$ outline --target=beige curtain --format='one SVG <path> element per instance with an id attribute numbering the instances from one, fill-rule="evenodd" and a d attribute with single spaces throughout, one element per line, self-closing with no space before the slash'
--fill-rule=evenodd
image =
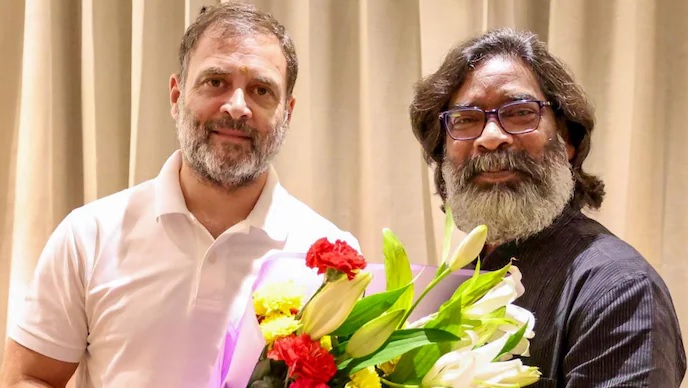
<path id="1" fill-rule="evenodd" d="M 547 41 L 552 51 L 568 63 L 597 106 L 598 126 L 587 168 L 605 178 L 608 193 L 603 209 L 592 215 L 640 250 L 660 272 L 672 291 L 685 333 L 688 328 L 688 305 L 680 300 L 688 290 L 688 249 L 682 240 L 688 233 L 688 152 L 688 134 L 685 117 L 688 107 L 688 24 L 683 20 L 688 11 L 686 0 L 257 0 L 255 4 L 274 13 L 289 29 L 297 45 L 301 69 L 296 88 L 297 106 L 287 142 L 276 163 L 283 185 L 315 209 L 358 236 L 369 259 L 380 260 L 381 229 L 388 226 L 400 236 L 415 263 L 434 263 L 439 248 L 442 220 L 428 170 L 409 127 L 407 111 L 415 79 L 436 69 L 451 44 L 493 27 L 506 26 L 531 29 Z M 0 0 L 0 169 L 0 334 L 11 323 L 45 240 L 59 221 L 73 208 L 155 176 L 166 157 L 176 146 L 174 123 L 170 117 L 167 92 L 168 76 L 177 69 L 176 52 L 181 35 L 201 6 L 217 0 Z"/>

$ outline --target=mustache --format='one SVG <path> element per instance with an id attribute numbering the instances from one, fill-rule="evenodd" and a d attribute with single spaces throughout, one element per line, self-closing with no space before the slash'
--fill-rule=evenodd
<path id="1" fill-rule="evenodd" d="M 543 162 L 535 159 L 524 150 L 500 150 L 476 156 L 470 159 L 461 166 L 458 171 L 459 184 L 466 185 L 479 175 L 485 172 L 491 171 L 508 170 L 519 172 L 527 178 L 535 183 L 542 183 L 546 176 L 546 169 Z"/>
<path id="2" fill-rule="evenodd" d="M 255 137 L 257 134 L 257 130 L 249 125 L 246 119 L 236 120 L 228 116 L 217 119 L 207 121 L 203 124 L 203 128 L 208 136 L 209 136 L 211 132 L 216 131 L 222 128 L 234 130 L 239 131 L 252 137 Z"/>

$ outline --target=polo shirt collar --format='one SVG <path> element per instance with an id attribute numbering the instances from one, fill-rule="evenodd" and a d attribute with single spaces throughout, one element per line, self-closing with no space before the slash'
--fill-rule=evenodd
<path id="1" fill-rule="evenodd" d="M 276 241 L 285 241 L 288 234 L 289 227 L 288 223 L 290 219 L 289 214 L 290 206 L 289 195 L 279 182 L 278 174 L 272 165 L 270 166 L 266 183 L 262 192 L 255 206 L 248 216 L 246 220 L 250 226 L 263 230 L 272 239 Z"/>
<path id="2" fill-rule="evenodd" d="M 169 214 L 178 214 L 191 215 L 186 205 L 179 181 L 179 175 L 182 163 L 182 158 L 181 151 L 177 150 L 170 156 L 164 164 L 159 174 L 154 180 L 155 192 L 155 217 L 158 222 L 162 216 Z"/>
<path id="3" fill-rule="evenodd" d="M 280 184 L 277 171 L 270 165 L 266 183 L 256 204 L 244 222 L 250 226 L 264 231 L 270 238 L 276 241 L 285 241 L 288 234 L 290 215 L 290 196 Z M 192 216 L 187 208 L 180 184 L 179 177 L 182 161 L 181 151 L 177 150 L 168 158 L 154 182 L 155 190 L 155 218 L 159 221 L 162 216 L 169 214 L 182 214 Z"/>

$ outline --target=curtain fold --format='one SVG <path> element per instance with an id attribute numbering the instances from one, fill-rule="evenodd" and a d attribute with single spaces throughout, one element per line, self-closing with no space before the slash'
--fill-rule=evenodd
<path id="1" fill-rule="evenodd" d="M 132 53 L 131 70 L 131 117 L 129 159 L 129 185 L 134 185 L 157 175 L 161 166 L 177 145 L 174 123 L 170 115 L 170 104 L 168 91 L 170 75 L 178 70 L 177 55 L 180 41 L 185 29 L 186 0 L 140 0 L 132 2 L 132 36 L 131 49 Z"/>
<path id="2" fill-rule="evenodd" d="M 12 238 L 11 233 L 14 217 L 14 192 L 11 188 L 15 187 L 16 175 L 17 132 L 19 114 L 22 67 L 22 53 L 24 21 L 24 4 L 17 4 L 12 0 L 0 0 L 0 52 L 4 53 L 4 60 L 0 61 L 0 74 L 4 75 L 2 79 L 3 91 L 0 95 L 0 126 L 0 168 L 0 333 L 5 333 L 7 320 L 9 283 L 11 267 L 9 258 L 11 254 Z M 2 342 L 4 336 L 0 336 L 0 346 Z M 0 361 L 3 356 L 0 352 Z"/>
<path id="3" fill-rule="evenodd" d="M 678 298 L 688 291 L 688 250 L 683 240 L 688 232 L 688 157 L 685 113 L 688 108 L 688 25 L 684 21 L 688 6 L 684 0 L 346 0 L 256 0 L 251 2 L 272 13 L 286 26 L 295 41 L 301 67 L 295 90 L 296 106 L 285 145 L 275 164 L 286 189 L 360 239 L 365 254 L 372 261 L 381 261 L 381 229 L 388 226 L 404 242 L 413 263 L 436 263 L 441 249 L 443 220 L 431 175 L 409 126 L 408 110 L 416 80 L 436 70 L 451 45 L 491 28 L 508 27 L 533 30 L 569 66 L 597 108 L 597 124 L 586 169 L 603 177 L 608 194 L 601 210 L 589 213 L 639 250 L 663 276 L 672 292 L 685 334 L 688 324 L 688 306 Z M 168 77 L 178 69 L 177 50 L 183 31 L 203 7 L 219 0 L 24 0 L 0 0 L 0 85 L 0 243 L 0 333 L 4 333 L 17 310 L 43 245 L 59 221 L 73 208 L 154 177 L 169 154 L 177 147 L 175 127 L 169 112 Z"/>
<path id="4" fill-rule="evenodd" d="M 131 107 L 132 85 L 131 80 L 132 66 L 132 3 L 124 1 L 83 0 L 82 7 L 81 34 L 82 38 L 81 55 L 82 125 L 83 147 L 84 201 L 91 201 L 126 187 L 129 181 L 129 154 L 131 138 Z"/>
<path id="5" fill-rule="evenodd" d="M 83 181 L 81 153 L 81 94 L 78 82 L 73 82 L 80 72 L 79 35 L 79 8 L 70 7 L 67 1 L 26 2 L 23 36 L 24 40 L 22 69 L 20 81 L 19 117 L 17 127 L 8 129 L 16 139 L 16 149 L 13 185 L 9 189 L 13 191 L 14 200 L 9 211 L 13 216 L 9 229 L 3 233 L 3 240 L 10 242 L 10 268 L 8 314 L 9 324 L 20 300 L 13 295 L 22 295 L 28 284 L 38 256 L 48 235 L 69 210 L 83 203 Z"/>

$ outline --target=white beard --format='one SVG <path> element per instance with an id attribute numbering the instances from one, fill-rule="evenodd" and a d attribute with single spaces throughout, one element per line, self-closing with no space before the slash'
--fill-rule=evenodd
<path id="1" fill-rule="evenodd" d="M 487 225 L 488 229 L 487 243 L 498 244 L 510 241 L 521 241 L 547 228 L 563 210 L 572 197 L 575 184 L 563 140 L 559 137 L 545 147 L 543 160 L 539 161 L 521 157 L 517 154 L 507 155 L 483 155 L 470 162 L 474 171 L 483 171 L 498 166 L 509 166 L 526 171 L 531 176 L 514 185 L 493 185 L 489 187 L 480 187 L 471 181 L 470 172 L 465 170 L 468 166 L 457 167 L 446 157 L 442 167 L 442 174 L 446 183 L 447 197 L 447 204 L 452 210 L 454 221 L 459 229 L 466 232 L 481 224 Z"/>

